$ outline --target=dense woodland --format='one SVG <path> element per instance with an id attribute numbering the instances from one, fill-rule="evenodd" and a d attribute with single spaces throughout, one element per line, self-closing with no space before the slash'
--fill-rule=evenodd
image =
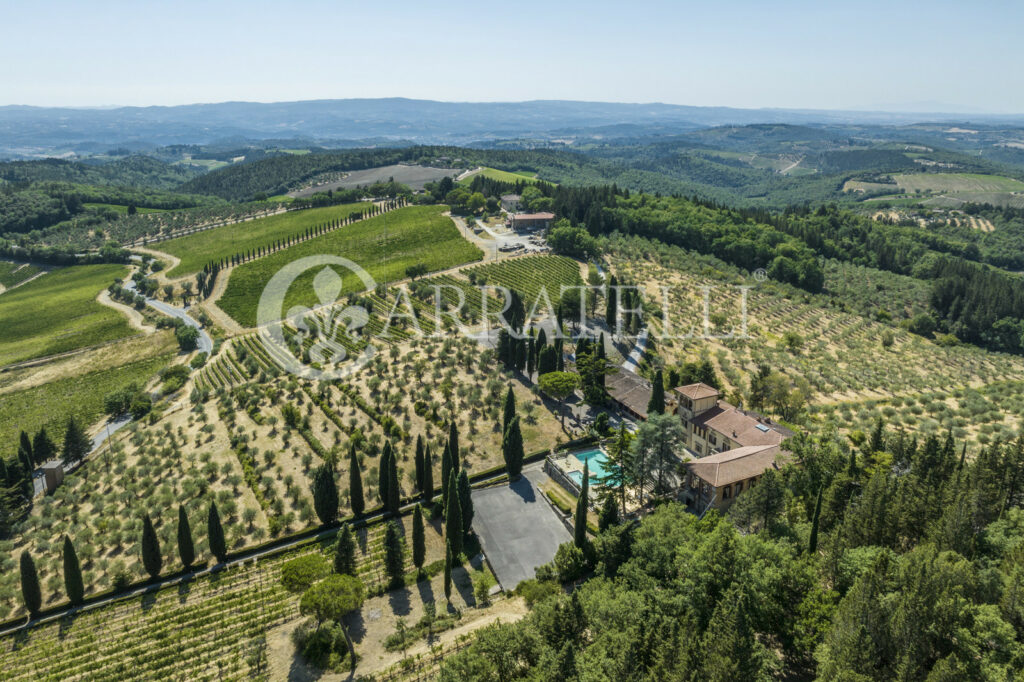
<path id="1" fill-rule="evenodd" d="M 796 460 L 779 473 L 769 471 L 756 487 L 744 493 L 723 519 L 713 512 L 700 519 L 671 502 L 634 526 L 611 523 L 581 550 L 561 549 L 552 566 L 518 589 L 534 606 L 524 621 L 486 627 L 469 648 L 444 662 L 443 680 L 765 680 L 769 679 L 880 680 L 1009 679 L 1024 666 L 1024 511 L 1024 443 L 994 445 L 967 458 L 952 440 L 932 437 L 923 442 L 879 426 L 857 449 L 831 435 L 815 440 L 802 436 L 790 443 Z M 552 586 L 559 580 L 576 584 L 570 595 Z M 593 577 L 579 585 L 580 572 Z"/>

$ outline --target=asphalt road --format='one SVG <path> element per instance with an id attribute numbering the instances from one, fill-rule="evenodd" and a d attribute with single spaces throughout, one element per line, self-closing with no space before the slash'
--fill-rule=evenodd
<path id="1" fill-rule="evenodd" d="M 192 318 L 188 313 L 186 308 L 180 308 L 147 296 L 146 301 L 147 305 L 164 314 L 181 320 L 186 324 L 195 328 L 199 331 L 199 338 L 197 342 L 197 350 L 201 352 L 212 353 L 213 347 L 213 343 L 212 339 L 199 322 Z M 135 281 L 130 279 L 125 282 L 124 287 L 131 291 L 136 292 L 136 285 Z"/>

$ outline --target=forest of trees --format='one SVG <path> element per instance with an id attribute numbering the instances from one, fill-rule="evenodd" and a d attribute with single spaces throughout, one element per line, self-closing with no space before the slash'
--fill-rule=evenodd
<path id="1" fill-rule="evenodd" d="M 533 605 L 528 617 L 514 624 L 496 624 L 482 630 L 471 646 L 442 664 L 443 680 L 471 679 L 760 680 L 777 678 L 841 680 L 1008 679 L 1024 665 L 1024 543 L 1020 529 L 1024 526 L 1024 443 L 993 445 L 968 458 L 952 440 L 930 437 L 922 443 L 881 426 L 858 449 L 833 434 L 790 441 L 795 460 L 739 497 L 724 519 L 713 511 L 700 520 L 675 503 L 666 503 L 639 524 L 611 524 L 590 541 L 581 555 L 564 545 L 552 565 L 518 589 Z M 573 555 L 591 577 L 581 584 L 570 579 L 571 594 L 544 586 L 570 577 L 575 569 Z"/>

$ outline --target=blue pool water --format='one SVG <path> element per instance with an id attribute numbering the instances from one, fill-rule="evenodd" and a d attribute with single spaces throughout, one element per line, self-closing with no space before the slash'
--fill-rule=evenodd
<path id="1" fill-rule="evenodd" d="M 574 454 L 574 456 L 582 463 L 587 463 L 588 465 L 591 478 L 601 478 L 605 476 L 609 473 L 606 467 L 608 463 L 607 455 L 602 451 L 597 449 Z M 572 478 L 578 483 L 582 483 L 582 473 L 578 473 Z"/>
<path id="2" fill-rule="evenodd" d="M 575 482 L 578 486 L 582 487 L 582 481 L 583 477 L 581 471 L 569 471 L 568 474 L 569 478 Z"/>

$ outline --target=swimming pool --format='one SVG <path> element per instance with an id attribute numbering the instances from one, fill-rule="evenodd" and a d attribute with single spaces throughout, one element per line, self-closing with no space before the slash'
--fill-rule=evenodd
<path id="1" fill-rule="evenodd" d="M 582 481 L 583 477 L 581 471 L 568 471 L 567 474 L 571 480 L 575 482 L 578 486 L 582 487 Z"/>
<path id="2" fill-rule="evenodd" d="M 608 475 L 609 471 L 606 467 L 608 461 L 607 456 L 601 449 L 596 449 L 578 453 L 574 455 L 580 462 L 588 465 L 591 478 L 602 478 Z M 578 479 L 574 477 L 572 479 L 578 483 L 582 483 L 582 473 L 578 473 Z"/>

